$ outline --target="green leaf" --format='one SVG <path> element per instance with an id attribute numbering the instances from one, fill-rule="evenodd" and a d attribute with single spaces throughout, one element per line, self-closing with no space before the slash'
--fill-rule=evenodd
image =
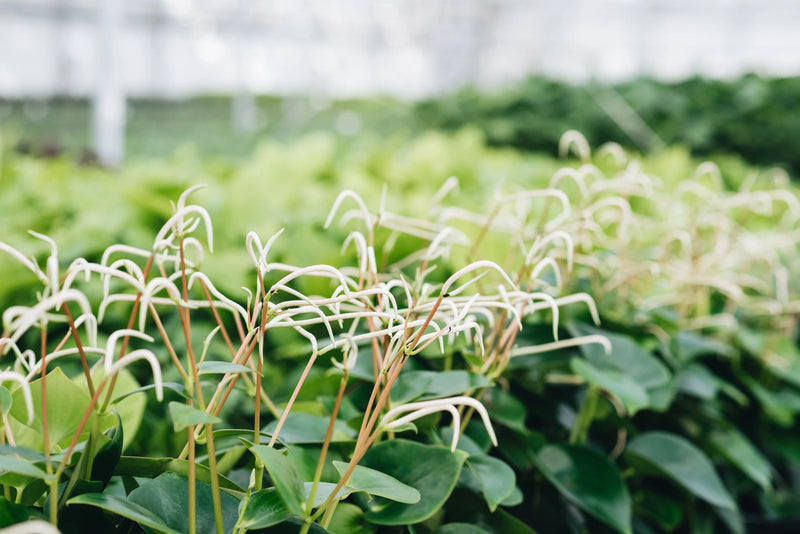
<path id="1" fill-rule="evenodd" d="M 273 526 L 268 530 L 269 534 L 300 534 L 303 524 L 302 520 L 297 517 L 292 517 L 286 521 Z M 311 523 L 309 528 L 306 534 L 330 534 L 330 531 L 323 528 L 317 523 Z"/>
<path id="2" fill-rule="evenodd" d="M 487 455 L 471 456 L 467 459 L 466 464 L 470 471 L 476 478 L 490 510 L 494 512 L 499 504 L 501 503 L 513 493 L 516 486 L 516 477 L 513 469 L 501 460 Z"/>
<path id="3" fill-rule="evenodd" d="M 714 507 L 714 510 L 718 516 L 727 527 L 732 534 L 745 534 L 746 532 L 745 522 L 741 514 L 738 510 L 731 510 L 727 508 Z"/>
<path id="4" fill-rule="evenodd" d="M 128 501 L 144 508 L 161 518 L 165 524 L 171 528 L 180 532 L 188 532 L 189 528 L 188 503 L 188 478 L 172 473 L 165 473 L 155 479 L 146 481 L 128 495 Z M 210 485 L 200 482 L 196 482 L 196 512 L 197 534 L 216 534 L 214 516 L 212 490 Z M 221 491 L 220 496 L 222 508 L 223 523 L 225 532 L 231 532 L 238 518 L 239 499 Z"/>
<path id="5" fill-rule="evenodd" d="M 733 427 L 726 430 L 718 429 L 712 432 L 709 438 L 712 445 L 719 455 L 724 457 L 737 467 L 765 491 L 770 491 L 772 487 L 772 477 L 773 469 L 767 460 L 753 444 L 740 432 Z"/>
<path id="6" fill-rule="evenodd" d="M 294 515 L 304 516 L 303 504 L 305 497 L 304 487 L 294 467 L 289 460 L 283 453 L 265 445 L 255 445 L 249 449 L 263 462 L 279 495 L 290 512 Z"/>
<path id="7" fill-rule="evenodd" d="M 11 392 L 6 388 L 0 385 L 0 406 L 2 409 L 2 415 L 7 416 L 12 406 L 13 401 Z"/>
<path id="8" fill-rule="evenodd" d="M 538 453 L 536 458 L 539 469 L 563 496 L 618 531 L 626 533 L 631 533 L 632 504 L 628 490 L 617 467 L 604 456 L 593 450 L 586 447 L 573 445 L 545 445 Z"/>
<path id="9" fill-rule="evenodd" d="M 122 420 L 123 450 L 132 443 L 141 424 L 148 398 L 141 396 L 120 398 L 130 392 L 138 390 L 140 386 L 138 381 L 128 369 L 122 369 L 117 373 L 112 396 L 117 398 L 113 402 L 115 411 L 119 413 L 120 419 Z M 101 428 L 106 429 L 115 428 L 117 421 L 115 415 L 111 412 L 106 412 L 101 419 Z M 99 384 L 105 375 L 104 368 L 100 365 L 92 374 L 94 384 Z M 84 375 L 80 374 L 74 378 L 74 382 L 79 385 L 88 395 L 88 388 Z"/>
<path id="10" fill-rule="evenodd" d="M 56 367 L 45 376 L 46 383 L 48 420 L 48 435 L 52 453 L 60 447 L 66 447 L 80 424 L 84 413 L 90 402 L 88 394 L 80 387 L 68 378 L 60 368 Z M 41 433 L 42 425 L 41 386 L 42 378 L 29 383 L 34 407 L 34 419 L 31 425 L 27 425 L 28 415 L 21 388 L 16 389 L 12 395 L 12 405 L 9 415 L 9 425 L 18 446 L 44 451 L 44 439 Z M 96 416 L 93 411 L 82 433 L 82 438 L 87 437 L 93 421 Z M 106 425 L 100 425 L 102 432 L 113 425 L 113 416 Z"/>
<path id="11" fill-rule="evenodd" d="M 155 478 L 161 474 L 169 472 L 188 477 L 189 461 L 169 458 L 157 458 L 122 456 L 115 467 L 114 476 L 148 478 Z M 195 472 L 196 480 L 207 484 L 211 484 L 211 472 L 207 465 L 195 464 Z M 233 494 L 243 494 L 244 490 L 226 477 L 218 474 L 218 481 L 221 488 L 227 490 Z"/>
<path id="12" fill-rule="evenodd" d="M 120 395 L 113 399 L 112 404 L 116 404 L 137 393 L 156 389 L 155 388 L 155 384 L 149 384 L 139 387 Z M 163 389 L 174 391 L 184 398 L 189 400 L 190 396 L 186 394 L 185 386 L 181 384 L 173 382 L 162 382 Z"/>
<path id="13" fill-rule="evenodd" d="M 683 520 L 683 511 L 680 505 L 672 499 L 652 490 L 648 490 L 636 496 L 636 509 L 638 512 L 654 521 L 659 527 L 665 531 L 673 531 L 680 525 Z"/>
<path id="14" fill-rule="evenodd" d="M 151 511 L 146 507 L 133 503 L 112 495 L 107 495 L 100 493 L 86 493 L 68 500 L 66 504 L 71 505 L 81 504 L 98 507 L 104 510 L 131 520 L 143 526 L 164 534 L 181 534 L 181 532 L 170 527 L 157 515 Z"/>
<path id="15" fill-rule="evenodd" d="M 772 420 L 779 425 L 786 427 L 790 427 L 794 425 L 795 417 L 800 411 L 800 394 L 785 388 L 773 391 L 765 387 L 757 381 L 747 376 L 740 376 L 740 379 L 745 383 L 764 410 L 765 414 Z"/>
<path id="16" fill-rule="evenodd" d="M 204 361 L 199 366 L 199 374 L 215 374 L 238 373 L 251 373 L 254 371 L 246 366 L 229 362 L 219 361 Z"/>
<path id="17" fill-rule="evenodd" d="M 400 374 L 393 385 L 390 394 L 392 404 L 403 404 L 415 400 L 428 390 L 436 373 L 432 371 L 415 371 L 406 371 Z"/>
<path id="18" fill-rule="evenodd" d="M 783 336 L 778 340 L 773 352 L 778 357 L 774 360 L 781 361 L 781 365 L 770 365 L 769 368 L 772 372 L 794 386 L 800 388 L 800 348 L 790 336 Z"/>
<path id="19" fill-rule="evenodd" d="M 193 425 L 208 424 L 213 424 L 222 423 L 221 419 L 196 408 L 176 401 L 171 401 L 168 406 L 171 417 L 173 421 L 173 427 L 176 433 Z"/>
<path id="20" fill-rule="evenodd" d="M 470 390 L 488 386 L 492 384 L 485 376 L 463 370 L 454 370 L 452 371 L 444 371 L 434 372 L 430 383 L 425 393 L 422 398 L 427 399 L 446 397 L 462 394 Z"/>
<path id="21" fill-rule="evenodd" d="M 510 495 L 503 500 L 500 504 L 500 506 L 507 507 L 516 507 L 524 502 L 524 495 L 521 489 L 517 486 L 515 486 Z"/>
<path id="22" fill-rule="evenodd" d="M 362 491 L 372 495 L 383 497 L 397 502 L 411 504 L 419 502 L 421 493 L 416 489 L 403 483 L 391 476 L 373 469 L 358 465 L 354 469 L 347 488 L 357 491 Z M 341 476 L 347 469 L 348 463 L 340 461 L 332 461 L 334 466 Z"/>
<path id="23" fill-rule="evenodd" d="M 582 353 L 591 364 L 597 368 L 615 370 L 627 375 L 646 390 L 666 384 L 670 379 L 671 375 L 668 369 L 661 361 L 639 346 L 634 338 L 600 329 L 579 323 L 571 323 L 567 326 L 573 336 L 594 335 L 605 335 L 611 343 L 612 349 L 610 354 L 606 355 L 602 346 L 595 344 L 580 345 L 580 349 Z"/>
<path id="24" fill-rule="evenodd" d="M 525 422 L 527 417 L 527 411 L 524 403 L 510 393 L 505 391 L 498 387 L 494 387 L 486 390 L 482 398 L 485 406 L 491 415 L 493 420 L 500 423 L 510 428 L 524 432 L 526 428 Z"/>
<path id="25" fill-rule="evenodd" d="M 371 534 L 375 531 L 376 527 L 367 521 L 363 510 L 359 507 L 350 503 L 339 503 L 335 511 L 332 519 L 328 527 L 328 531 L 333 534 Z"/>
<path id="26" fill-rule="evenodd" d="M 433 534 L 492 534 L 489 531 L 474 525 L 466 523 L 450 523 L 440 526 Z"/>
<path id="27" fill-rule="evenodd" d="M 418 523 L 430 517 L 442 507 L 455 486 L 467 455 L 462 451 L 451 452 L 447 448 L 427 445 L 400 439 L 395 439 L 380 443 L 370 448 L 360 463 L 364 466 L 385 473 L 418 490 L 421 496 L 419 502 L 412 504 L 392 502 L 380 497 L 374 499 L 375 505 L 366 512 L 367 519 L 375 524 L 398 525 Z"/>
<path id="28" fill-rule="evenodd" d="M 112 476 L 117 463 L 120 459 L 123 447 L 124 435 L 122 421 L 118 412 L 114 412 L 117 420 L 117 425 L 109 431 L 110 441 L 103 446 L 96 454 L 92 463 L 91 479 L 101 481 L 106 485 Z"/>
<path id="29" fill-rule="evenodd" d="M 631 377 L 624 373 L 609 369 L 603 370 L 580 358 L 573 358 L 570 362 L 572 371 L 583 378 L 589 383 L 606 390 L 622 401 L 629 413 L 633 415 L 639 410 L 649 405 L 649 400 L 647 392 Z"/>
<path id="30" fill-rule="evenodd" d="M 318 416 L 297 412 L 293 412 L 288 415 L 278 437 L 288 444 L 297 444 L 320 443 L 324 442 L 330 418 L 325 416 Z M 334 429 L 331 442 L 346 442 L 355 440 L 355 431 L 348 427 L 345 422 L 338 420 L 334 423 Z M 263 432 L 272 435 L 277 427 L 277 419 L 264 427 Z"/>
<path id="31" fill-rule="evenodd" d="M 496 533 L 509 534 L 536 534 L 534 530 L 524 523 L 512 515 L 501 509 L 499 509 L 488 517 L 489 524 Z"/>
<path id="32" fill-rule="evenodd" d="M 695 332 L 687 331 L 680 331 L 671 339 L 671 346 L 673 354 L 679 358 L 684 363 L 697 357 L 704 355 L 725 356 L 729 357 L 735 354 L 735 350 L 729 345 L 709 337 L 703 336 Z"/>
<path id="33" fill-rule="evenodd" d="M 458 438 L 457 445 L 457 449 L 462 450 L 470 455 L 484 455 L 487 451 L 489 447 L 483 447 L 468 435 L 465 433 Z M 441 445 L 450 446 L 453 436 L 453 430 L 452 426 L 446 426 L 441 428 Z"/>
<path id="34" fill-rule="evenodd" d="M 682 393 L 688 394 L 704 400 L 710 400 L 716 397 L 719 391 L 719 387 L 718 378 L 704 366 L 696 363 L 692 363 L 683 367 L 676 376 L 678 387 Z"/>
<path id="35" fill-rule="evenodd" d="M 694 495 L 716 506 L 736 510 L 736 505 L 719 478 L 711 462 L 703 452 L 685 439 L 679 436 L 664 432 L 649 432 L 640 435 L 629 442 L 626 452 L 626 456 L 644 461 L 648 466 L 665 475 Z"/>
<path id="36" fill-rule="evenodd" d="M 7 527 L 34 518 L 43 519 L 42 515 L 38 510 L 8 501 L 5 497 L 0 497 L 0 528 Z"/>
<path id="37" fill-rule="evenodd" d="M 4 471 L 9 473 L 13 473 L 43 480 L 49 478 L 47 474 L 31 462 L 21 458 L 4 455 L 0 455 L 0 471 Z"/>
<path id="38" fill-rule="evenodd" d="M 316 507 L 320 506 L 330 497 L 337 485 L 336 483 L 328 482 L 318 482 L 317 489 L 312 506 L 312 507 Z M 346 487 L 339 488 L 336 499 L 340 500 L 345 498 L 355 491 Z M 303 502 L 308 502 L 313 484 L 313 482 L 303 482 L 305 500 Z"/>
<path id="39" fill-rule="evenodd" d="M 252 494 L 242 515 L 240 526 L 246 529 L 253 530 L 266 528 L 282 522 L 290 518 L 292 515 L 278 494 L 275 488 L 269 488 L 269 489 L 258 491 Z"/>

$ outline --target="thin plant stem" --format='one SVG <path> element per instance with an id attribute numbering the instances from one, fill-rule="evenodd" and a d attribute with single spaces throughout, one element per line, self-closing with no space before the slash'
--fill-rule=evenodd
<path id="1" fill-rule="evenodd" d="M 94 395 L 94 386 L 85 352 L 81 340 L 74 323 L 73 317 L 65 300 L 62 304 L 62 310 L 66 317 L 69 325 L 70 331 L 73 337 L 80 356 L 81 363 L 90 395 Z"/>
<path id="2" fill-rule="evenodd" d="M 260 354 L 257 363 L 257 370 L 255 374 L 255 385 L 256 389 L 255 400 L 254 423 L 254 442 L 256 445 L 260 444 L 260 412 L 261 408 L 260 403 L 261 397 L 259 393 L 261 391 L 263 359 Z"/>
<path id="3" fill-rule="evenodd" d="M 52 467 L 50 464 L 50 442 L 48 428 L 48 410 L 46 380 L 47 368 L 46 361 L 47 331 L 46 326 L 42 326 L 40 333 L 41 375 L 41 408 L 42 430 L 46 472 L 49 476 L 53 474 Z M 50 477 L 47 483 L 49 487 L 49 520 L 52 525 L 57 526 L 58 477 Z"/>
<path id="4" fill-rule="evenodd" d="M 597 411 L 600 395 L 600 391 L 596 386 L 590 385 L 582 404 L 575 423 L 571 431 L 569 439 L 569 443 L 574 444 L 583 444 L 586 440 L 589 429 Z"/>
<path id="5" fill-rule="evenodd" d="M 339 491 L 349 480 L 358 463 L 364 455 L 368 448 L 377 437 L 378 432 L 370 436 L 380 414 L 388 399 L 389 392 L 407 358 L 402 356 L 392 368 L 388 375 L 386 385 L 383 389 L 366 426 L 362 426 L 362 430 L 359 434 L 353 455 L 346 470 L 328 498 L 318 511 L 325 510 L 321 524 L 323 528 L 330 522 L 337 502 L 336 495 Z M 375 383 L 373 394 L 377 391 L 379 384 Z"/>
<path id="6" fill-rule="evenodd" d="M 348 372 L 345 370 L 342 377 L 332 411 L 320 454 L 310 492 L 307 507 L 308 512 L 312 511 L 313 504 L 324 467 L 327 453 L 332 437 L 335 424 L 348 379 Z"/>
<path id="7" fill-rule="evenodd" d="M 207 424 L 206 427 L 208 453 L 209 461 L 209 468 L 211 476 L 212 498 L 215 520 L 216 534 L 223 534 L 224 530 L 221 503 L 219 483 L 217 468 L 217 464 L 212 424 Z"/>
<path id="8" fill-rule="evenodd" d="M 293 405 L 298 395 L 300 390 L 306 379 L 318 355 L 312 354 L 298 381 L 288 402 L 279 420 L 268 444 L 269 447 L 273 447 Z"/>
<path id="9" fill-rule="evenodd" d="M 195 448 L 194 425 L 188 427 L 188 477 L 188 530 L 189 534 L 196 534 L 196 483 L 195 460 Z"/>

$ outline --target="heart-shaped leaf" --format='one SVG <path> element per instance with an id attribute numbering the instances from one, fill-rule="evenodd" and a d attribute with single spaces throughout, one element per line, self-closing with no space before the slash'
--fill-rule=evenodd
<path id="1" fill-rule="evenodd" d="M 719 454 L 727 459 L 755 482 L 765 491 L 769 491 L 772 486 L 772 477 L 773 469 L 767 460 L 753 444 L 740 432 L 733 427 L 726 430 L 716 430 L 710 434 L 710 442 Z"/>
<path id="2" fill-rule="evenodd" d="M 376 527 L 367 521 L 363 510 L 359 507 L 353 504 L 347 503 L 340 503 L 337 507 L 328 528 L 329 532 L 337 534 L 371 534 L 375 531 Z"/>
<path id="3" fill-rule="evenodd" d="M 537 465 L 544 475 L 559 491 L 562 495 L 575 504 L 617 530 L 624 533 L 631 533 L 632 502 L 629 493 L 618 468 L 605 457 L 594 450 L 583 446 L 569 445 L 546 445 L 540 449 L 536 457 Z"/>
<path id="4" fill-rule="evenodd" d="M 611 332 L 580 323 L 569 323 L 568 328 L 574 336 L 595 335 L 603 335 L 610 341 L 612 349 L 610 354 L 606 355 L 602 346 L 595 344 L 580 345 L 581 352 L 591 364 L 600 369 L 612 369 L 627 375 L 635 381 L 646 390 L 664 385 L 669 381 L 671 376 L 669 370 L 661 361 L 639 346 L 635 339 L 629 336 Z"/>
<path id="5" fill-rule="evenodd" d="M 146 507 L 133 503 L 112 495 L 107 495 L 100 493 L 86 493 L 68 500 L 67 505 L 86 505 L 98 507 L 112 513 L 131 520 L 142 526 L 164 534 L 181 534 L 181 532 L 172 528 L 164 522 L 161 518 Z M 167 499 L 171 501 L 176 496 L 171 497 L 167 496 Z"/>
<path id="6" fill-rule="evenodd" d="M 42 519 L 43 517 L 39 511 L 35 509 L 8 501 L 5 497 L 0 497 L 0 528 L 2 528 L 17 524 L 32 518 L 37 518 Z"/>
<path id="7" fill-rule="evenodd" d="M 189 532 L 188 493 L 188 478 L 172 473 L 165 473 L 154 479 L 146 481 L 128 495 L 128 501 L 148 510 L 160 518 L 167 526 L 179 532 Z M 208 484 L 196 482 L 196 514 L 197 534 L 216 534 L 212 490 Z M 231 532 L 238 518 L 239 500 L 225 492 L 220 492 L 224 531 Z"/>
<path id="8" fill-rule="evenodd" d="M 325 416 L 317 416 L 299 412 L 293 412 L 288 415 L 280 432 L 279 439 L 286 443 L 297 444 L 322 443 L 325 439 L 330 418 Z M 347 442 L 355 439 L 355 433 L 344 421 L 338 420 L 334 423 L 334 429 L 331 442 Z M 263 428 L 263 432 L 272 435 L 277 427 L 277 421 L 273 421 Z"/>
<path id="9" fill-rule="evenodd" d="M 239 526 L 246 529 L 253 530 L 266 528 L 282 522 L 292 517 L 292 513 L 288 509 L 274 487 L 269 489 L 258 491 L 252 494 L 243 513 Z"/>
<path id="10" fill-rule="evenodd" d="M 573 358 L 570 363 L 573 372 L 582 377 L 590 384 L 606 390 L 622 401 L 627 411 L 632 415 L 649 405 L 648 393 L 630 376 L 621 372 L 610 369 L 600 369 L 588 362 L 579 358 Z"/>
<path id="11" fill-rule="evenodd" d="M 451 452 L 447 447 L 431 446 L 400 439 L 395 439 L 383 442 L 370 448 L 362 460 L 362 465 L 393 477 L 401 482 L 418 490 L 421 496 L 419 502 L 412 504 L 392 502 L 380 497 L 374 497 L 375 504 L 366 514 L 366 518 L 373 523 L 388 525 L 400 525 L 418 523 L 428 518 L 442 507 L 452 491 L 458 479 L 462 466 L 468 455 L 462 451 Z"/>
<path id="12" fill-rule="evenodd" d="M 512 468 L 500 459 L 485 455 L 471 456 L 467 459 L 466 465 L 470 472 L 476 479 L 490 510 L 495 511 L 498 505 L 512 494 L 516 486 L 516 475 Z"/>
<path id="13" fill-rule="evenodd" d="M 193 425 L 206 424 L 213 424 L 220 423 L 221 419 L 196 408 L 179 402 L 171 401 L 168 406 L 171 417 L 173 421 L 173 427 L 176 433 Z"/>
<path id="14" fill-rule="evenodd" d="M 283 453 L 265 445 L 256 445 L 251 447 L 251 451 L 261 460 L 266 468 L 279 495 L 290 512 L 294 515 L 300 516 L 304 515 L 303 506 L 305 495 L 303 484 L 292 463 Z"/>
<path id="15" fill-rule="evenodd" d="M 691 493 L 715 506 L 736 510 L 736 505 L 718 476 L 710 460 L 702 451 L 682 437 L 664 432 L 648 432 L 633 439 L 628 445 L 625 455 L 632 459 L 642 461 L 651 468 L 673 480 Z"/>
<path id="16" fill-rule="evenodd" d="M 117 425 L 109 431 L 110 441 L 103 446 L 95 455 L 92 465 L 91 479 L 102 481 L 105 485 L 110 480 L 114 470 L 121 456 L 124 439 L 124 434 L 121 417 L 115 410 L 114 414 L 117 420 Z"/>
<path id="17" fill-rule="evenodd" d="M 421 493 L 416 489 L 401 482 L 390 475 L 359 465 L 355 467 L 347 487 L 355 491 L 362 491 L 372 495 L 386 498 L 398 502 L 412 504 L 419 502 Z M 340 475 L 344 474 L 347 469 L 348 463 L 339 461 L 332 461 Z"/>

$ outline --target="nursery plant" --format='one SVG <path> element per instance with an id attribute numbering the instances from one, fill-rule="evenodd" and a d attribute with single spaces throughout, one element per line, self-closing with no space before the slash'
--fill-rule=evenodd
<path id="1" fill-rule="evenodd" d="M 454 206 L 459 181 L 450 177 L 409 217 L 388 188 L 374 206 L 349 189 L 333 200 L 325 227 L 342 241 L 343 262 L 294 265 L 271 259 L 282 232 L 265 238 L 248 232 L 239 252 L 250 262 L 250 285 L 236 292 L 204 270 L 216 243 L 210 212 L 192 201 L 198 187 L 183 192 L 148 248 L 113 242 L 95 259 L 61 260 L 56 241 L 32 231 L 49 249 L 44 258 L 30 258 L 5 242 L 0 246 L 39 286 L 31 302 L 16 302 L 4 309 L 0 354 L 3 453 L 0 457 L 3 526 L 38 518 L 65 532 L 247 532 L 572 532 L 744 531 L 745 523 L 783 515 L 798 494 L 791 473 L 797 464 L 791 428 L 798 410 L 797 277 L 792 261 L 800 212 L 796 193 L 775 174 L 752 175 L 733 192 L 715 165 L 705 164 L 685 181 L 673 182 L 648 173 L 616 145 L 605 145 L 593 154 L 582 135 L 570 131 L 560 140 L 562 154 L 576 156 L 541 188 L 510 187 L 491 198 L 488 206 Z"/>

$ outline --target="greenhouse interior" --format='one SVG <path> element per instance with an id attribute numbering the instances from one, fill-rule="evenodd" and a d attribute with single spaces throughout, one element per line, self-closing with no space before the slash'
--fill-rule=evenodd
<path id="1" fill-rule="evenodd" d="M 790 0 L 111 0 L 0 0 L 0 534 L 245 534 L 800 533 L 800 261 L 800 167 L 800 2 Z"/>

